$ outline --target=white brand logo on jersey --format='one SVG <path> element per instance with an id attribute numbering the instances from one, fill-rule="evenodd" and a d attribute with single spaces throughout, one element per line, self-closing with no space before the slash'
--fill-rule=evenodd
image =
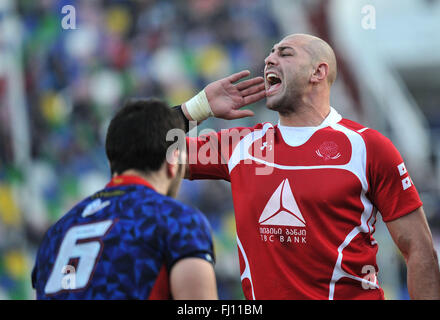
<path id="1" fill-rule="evenodd" d="M 300 211 L 291 189 L 288 179 L 284 179 L 273 194 L 266 205 L 259 219 L 259 223 L 262 225 L 293 226 L 298 227 L 305 227 L 305 221 Z"/>
<path id="2" fill-rule="evenodd" d="M 108 201 L 102 202 L 101 199 L 98 198 L 86 206 L 82 213 L 82 217 L 84 218 L 93 214 L 101 210 L 110 204 L 110 201 Z"/>
<path id="3" fill-rule="evenodd" d="M 261 148 L 260 146 L 260 150 L 263 150 L 268 146 L 269 151 L 273 151 L 271 150 L 273 149 L 272 144 L 269 144 L 269 147 L 267 142 L 264 142 L 262 146 Z"/>

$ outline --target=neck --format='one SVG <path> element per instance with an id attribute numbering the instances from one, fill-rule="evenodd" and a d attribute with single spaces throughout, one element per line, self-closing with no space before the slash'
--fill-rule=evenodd
<path id="1" fill-rule="evenodd" d="M 295 106 L 291 109 L 292 111 L 285 113 L 279 113 L 280 124 L 284 126 L 304 127 L 307 126 L 319 126 L 330 113 L 330 103 L 329 94 L 323 95 L 313 93 L 303 97 L 298 105 Z"/>
<path id="2" fill-rule="evenodd" d="M 169 184 L 167 181 L 166 177 L 163 177 L 162 170 L 155 172 L 147 174 L 141 172 L 137 170 L 131 169 L 130 169 L 118 174 L 114 174 L 113 177 L 117 176 L 118 175 L 124 175 L 137 176 L 144 179 L 149 182 L 154 189 L 159 193 L 165 195 L 167 194 L 169 186 Z"/>

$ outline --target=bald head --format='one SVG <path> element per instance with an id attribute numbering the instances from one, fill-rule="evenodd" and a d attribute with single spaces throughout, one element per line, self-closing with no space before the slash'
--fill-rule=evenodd
<path id="1" fill-rule="evenodd" d="M 327 64 L 329 68 L 327 79 L 329 85 L 332 85 L 336 78 L 337 72 L 337 64 L 335 55 L 333 50 L 329 44 L 323 40 L 315 36 L 310 35 L 306 34 L 292 34 L 286 37 L 281 41 L 287 41 L 292 42 L 296 44 L 305 50 L 309 55 L 311 59 L 311 63 L 316 66 L 323 62 Z"/>

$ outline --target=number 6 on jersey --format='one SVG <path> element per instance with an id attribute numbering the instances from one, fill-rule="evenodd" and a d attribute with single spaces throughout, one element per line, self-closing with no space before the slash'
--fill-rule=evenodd
<path id="1" fill-rule="evenodd" d="M 103 244 L 101 239 L 110 229 L 113 224 L 113 220 L 106 220 L 100 222 L 74 226 L 67 231 L 62 242 L 53 268 L 45 287 L 45 294 L 53 294 L 66 289 L 81 289 L 87 286 L 91 277 L 95 266 L 98 261 Z M 75 275 L 74 285 L 66 286 L 65 275 L 66 269 L 72 259 L 79 259 Z"/>

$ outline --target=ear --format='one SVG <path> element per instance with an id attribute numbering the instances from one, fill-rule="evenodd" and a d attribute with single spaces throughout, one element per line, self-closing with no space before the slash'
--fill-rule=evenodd
<path id="1" fill-rule="evenodd" d="M 172 154 L 170 160 L 169 158 L 166 162 L 167 174 L 170 179 L 171 179 L 175 178 L 178 172 L 179 164 L 179 157 L 180 153 L 179 149 L 175 149 Z"/>
<path id="2" fill-rule="evenodd" d="M 311 77 L 310 81 L 315 84 L 317 84 L 320 82 L 321 82 L 327 78 L 329 71 L 329 67 L 327 63 L 323 62 L 318 65 Z"/>

